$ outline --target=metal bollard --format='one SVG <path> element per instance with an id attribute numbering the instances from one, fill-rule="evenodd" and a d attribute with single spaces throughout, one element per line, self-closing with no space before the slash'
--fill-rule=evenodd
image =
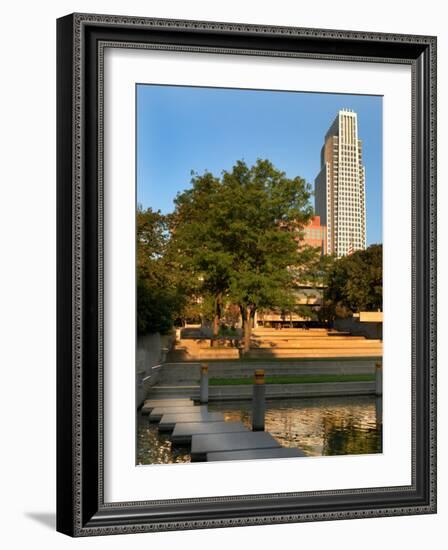
<path id="1" fill-rule="evenodd" d="M 376 385 L 375 390 L 376 395 L 377 395 L 381 396 L 382 394 L 382 364 L 381 362 L 377 362 L 375 365 L 375 381 Z"/>
<path id="2" fill-rule="evenodd" d="M 201 368 L 200 391 L 200 403 L 203 404 L 207 404 L 208 402 L 208 368 L 208 364 L 201 364 Z"/>
<path id="3" fill-rule="evenodd" d="M 264 374 L 264 370 L 260 369 L 255 371 L 253 390 L 252 413 L 252 431 L 264 431 L 265 427 L 265 395 L 266 391 Z"/>

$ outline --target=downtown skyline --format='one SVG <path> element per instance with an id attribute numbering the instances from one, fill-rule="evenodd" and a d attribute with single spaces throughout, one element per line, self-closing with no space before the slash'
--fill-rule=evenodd
<path id="1" fill-rule="evenodd" d="M 208 170 L 218 177 L 223 170 L 230 170 L 236 161 L 242 159 L 251 165 L 259 158 L 266 158 L 290 177 L 301 176 L 309 183 L 314 193 L 314 181 L 321 168 L 321 149 L 325 136 L 339 110 L 350 109 L 358 114 L 359 137 L 363 144 L 363 162 L 366 172 L 367 245 L 382 242 L 382 98 L 378 96 L 272 91 L 144 85 L 137 85 L 137 202 L 144 208 L 150 207 L 163 213 L 172 212 L 175 195 L 189 187 L 192 171 L 200 174 Z M 313 195 L 310 203 L 316 203 Z"/>

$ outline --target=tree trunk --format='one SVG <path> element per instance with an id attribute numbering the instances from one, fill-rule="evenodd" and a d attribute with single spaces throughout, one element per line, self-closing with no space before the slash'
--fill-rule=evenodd
<path id="1" fill-rule="evenodd" d="M 255 307 L 252 309 L 251 310 L 250 316 L 251 320 L 251 328 L 254 329 L 255 327 L 255 317 L 256 311 Z"/>
<path id="2" fill-rule="evenodd" d="M 242 332 L 243 340 L 242 338 L 243 346 L 243 352 L 244 350 L 244 337 L 246 329 L 246 325 L 245 310 L 246 309 L 239 305 L 242 322 Z"/>
<path id="3" fill-rule="evenodd" d="M 217 338 L 219 334 L 219 327 L 221 315 L 221 295 L 220 293 L 215 296 L 214 312 L 213 323 L 212 331 L 213 329 L 213 338 Z M 213 344 L 213 339 L 212 341 L 212 346 Z"/>
<path id="4" fill-rule="evenodd" d="M 218 336 L 219 332 L 219 316 L 216 312 L 213 319 L 213 337 L 215 338 Z"/>
<path id="5" fill-rule="evenodd" d="M 244 334 L 243 345 L 243 349 L 244 355 L 250 351 L 250 345 L 252 330 L 252 326 L 254 318 L 255 313 L 255 309 L 250 306 L 243 309 L 244 313 L 243 318 L 243 330 Z"/>

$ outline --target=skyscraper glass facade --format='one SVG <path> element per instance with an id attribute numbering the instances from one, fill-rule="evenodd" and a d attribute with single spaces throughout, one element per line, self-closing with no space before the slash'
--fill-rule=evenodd
<path id="1" fill-rule="evenodd" d="M 362 142 L 358 138 L 358 129 L 357 114 L 350 110 L 341 110 L 327 132 L 321 152 L 321 169 L 315 181 L 315 210 L 327 232 L 326 245 L 326 253 L 340 257 L 366 248 L 366 216 L 365 193 L 365 168 L 362 161 Z"/>

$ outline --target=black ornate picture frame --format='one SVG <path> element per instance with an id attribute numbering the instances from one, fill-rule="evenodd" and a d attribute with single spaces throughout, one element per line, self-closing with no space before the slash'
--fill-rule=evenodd
<path id="1" fill-rule="evenodd" d="M 57 21 L 57 192 L 58 268 L 57 431 L 57 530 L 71 536 L 83 536 L 280 523 L 436 513 L 436 37 L 175 20 L 84 14 L 72 14 Z M 128 48 L 150 47 L 162 50 L 254 55 L 348 61 L 408 64 L 412 71 L 412 271 L 412 373 L 412 484 L 407 486 L 252 495 L 223 496 L 154 501 L 149 490 L 146 501 L 110 503 L 104 501 L 103 449 L 103 182 L 102 178 L 103 146 L 103 49 L 112 43 Z"/>

